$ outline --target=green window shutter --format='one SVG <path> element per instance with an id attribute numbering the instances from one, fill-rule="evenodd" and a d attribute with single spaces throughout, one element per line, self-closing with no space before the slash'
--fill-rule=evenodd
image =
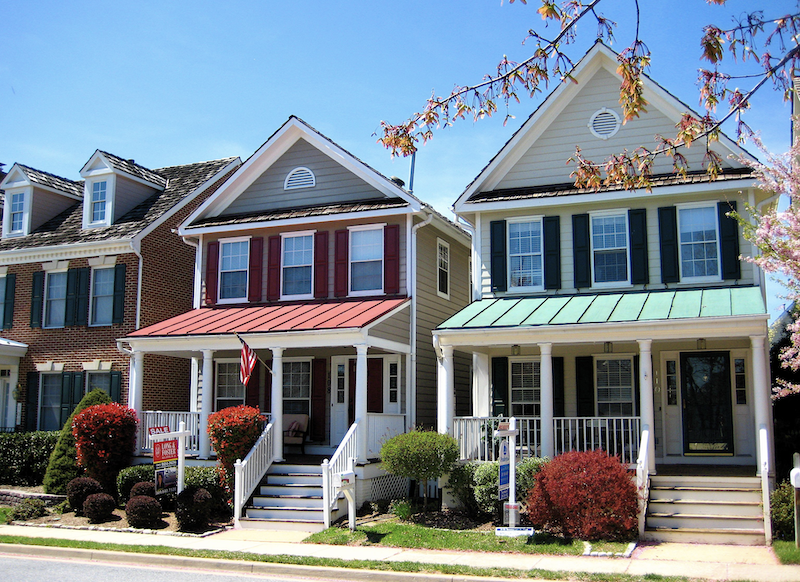
<path id="1" fill-rule="evenodd" d="M 560 220 L 559 216 L 549 216 L 543 218 L 544 244 L 544 289 L 561 289 L 560 255 Z"/>
<path id="2" fill-rule="evenodd" d="M 594 362 L 592 356 L 575 357 L 576 376 L 577 415 L 580 417 L 590 417 L 595 416 L 594 368 Z"/>
<path id="3" fill-rule="evenodd" d="M 13 317 L 15 293 L 16 274 L 8 274 L 6 277 L 6 286 L 4 302 L 4 306 L 2 328 L 5 329 L 11 329 L 13 324 Z"/>
<path id="4" fill-rule="evenodd" d="M 61 404 L 60 425 L 63 427 L 72 411 L 71 400 L 72 399 L 74 374 L 70 372 L 62 372 L 61 377 Z"/>
<path id="5" fill-rule="evenodd" d="M 504 416 L 508 414 L 509 378 L 509 361 L 507 357 L 495 357 L 491 359 L 491 370 L 492 416 Z"/>
<path id="6" fill-rule="evenodd" d="M 69 269 L 67 275 L 67 284 L 65 308 L 65 326 L 72 326 L 76 325 L 77 286 L 78 284 L 78 269 Z"/>
<path id="7" fill-rule="evenodd" d="M 77 282 L 76 291 L 75 314 L 75 325 L 88 325 L 89 304 L 89 300 L 91 273 L 91 269 L 87 267 L 77 269 Z"/>
<path id="8" fill-rule="evenodd" d="M 564 357 L 552 357 L 552 372 L 553 380 L 554 404 L 553 417 L 561 417 L 565 416 L 565 397 L 564 374 Z"/>
<path id="9" fill-rule="evenodd" d="M 679 255 L 679 244 L 677 230 L 677 218 L 676 209 L 673 205 L 669 207 L 662 207 L 658 209 L 659 231 L 661 270 L 661 277 L 662 283 L 678 283 L 680 275 L 678 259 Z"/>
<path id="10" fill-rule="evenodd" d="M 630 247 L 631 281 L 632 284 L 649 284 L 649 278 L 647 236 L 646 213 L 646 209 L 631 209 L 628 214 Z"/>
<path id="11" fill-rule="evenodd" d="M 121 387 L 122 373 L 119 371 L 110 371 L 110 396 L 113 402 L 117 403 L 121 403 Z"/>
<path id="12" fill-rule="evenodd" d="M 73 372 L 71 401 L 70 404 L 70 414 L 74 409 L 83 397 L 85 391 L 84 372 Z"/>
<path id="13" fill-rule="evenodd" d="M 574 285 L 576 289 L 591 287 L 591 253 L 589 229 L 589 214 L 578 214 L 572 216 L 573 236 L 573 255 L 574 277 Z"/>
<path id="14" fill-rule="evenodd" d="M 123 323 L 124 319 L 124 304 L 126 281 L 126 264 L 117 264 L 114 268 L 114 285 L 113 306 L 112 323 Z"/>
<path id="15" fill-rule="evenodd" d="M 31 310 L 30 319 L 30 328 L 42 328 L 43 297 L 45 273 L 42 271 L 33 272 L 32 281 Z"/>
<path id="16" fill-rule="evenodd" d="M 39 385 L 39 372 L 27 372 L 26 393 L 25 427 L 26 431 L 33 431 L 37 430 L 38 411 Z"/>
<path id="17" fill-rule="evenodd" d="M 723 279 L 741 279 L 739 253 L 739 234 L 738 221 L 734 218 L 726 216 L 727 212 L 736 211 L 736 201 L 718 202 L 719 240 L 721 255 L 721 267 Z"/>
<path id="18" fill-rule="evenodd" d="M 506 224 L 504 220 L 490 222 L 490 253 L 491 285 L 492 291 L 503 292 L 507 290 L 507 262 L 506 239 Z"/>

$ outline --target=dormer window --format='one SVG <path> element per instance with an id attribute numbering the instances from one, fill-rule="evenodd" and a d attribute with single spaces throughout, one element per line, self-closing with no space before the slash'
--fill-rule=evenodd
<path id="1" fill-rule="evenodd" d="M 105 180 L 92 183 L 91 206 L 91 223 L 102 223 L 106 221 L 106 214 L 107 186 L 107 182 Z"/>
<path id="2" fill-rule="evenodd" d="M 25 195 L 23 191 L 19 193 L 15 193 L 11 195 L 10 216 L 10 233 L 22 233 L 24 222 L 23 218 L 24 216 L 24 209 Z"/>
<path id="3" fill-rule="evenodd" d="M 30 233 L 30 205 L 32 189 L 28 188 L 20 190 L 6 190 L 6 197 L 7 205 L 4 212 L 3 229 L 3 236 L 9 237 L 24 236 Z"/>
<path id="4" fill-rule="evenodd" d="M 289 172 L 284 183 L 284 190 L 307 188 L 314 187 L 315 185 L 315 175 L 311 170 L 305 167 L 298 167 Z"/>
<path id="5" fill-rule="evenodd" d="M 84 196 L 83 228 L 89 228 L 108 226 L 112 224 L 113 203 L 115 185 L 117 181 L 115 175 L 106 173 L 105 175 L 88 179 L 85 185 Z"/>

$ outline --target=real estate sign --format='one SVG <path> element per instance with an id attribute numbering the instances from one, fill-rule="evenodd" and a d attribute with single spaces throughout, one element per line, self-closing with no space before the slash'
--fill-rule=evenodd
<path id="1" fill-rule="evenodd" d="M 178 485 L 178 439 L 157 441 L 153 443 L 153 460 L 155 472 L 156 486 L 156 494 L 159 495 L 167 493 L 177 493 Z M 154 427 L 149 430 L 150 435 L 165 434 L 170 432 L 169 427 Z"/>

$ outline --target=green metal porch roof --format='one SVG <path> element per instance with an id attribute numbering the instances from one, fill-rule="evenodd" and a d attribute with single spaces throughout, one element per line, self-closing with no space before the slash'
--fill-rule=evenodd
<path id="1" fill-rule="evenodd" d="M 474 302 L 457 313 L 438 326 L 436 330 L 457 329 L 560 325 L 592 323 L 650 321 L 695 318 L 763 315 L 767 314 L 760 287 L 735 287 L 699 290 L 671 290 L 608 294 L 486 299 Z"/>

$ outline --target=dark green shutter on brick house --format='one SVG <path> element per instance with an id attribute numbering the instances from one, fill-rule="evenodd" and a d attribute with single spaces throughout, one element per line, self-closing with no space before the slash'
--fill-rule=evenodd
<path id="1" fill-rule="evenodd" d="M 43 297 L 44 291 L 44 279 L 45 273 L 42 271 L 33 272 L 32 279 L 31 310 L 30 317 L 30 328 L 42 328 Z"/>
<path id="2" fill-rule="evenodd" d="M 11 329 L 13 324 L 13 317 L 15 293 L 16 274 L 8 274 L 6 277 L 6 284 L 4 302 L 2 329 Z"/>
<path id="3" fill-rule="evenodd" d="M 114 285 L 113 306 L 112 323 L 123 323 L 124 319 L 124 301 L 126 282 L 126 264 L 116 264 L 114 270 Z"/>

